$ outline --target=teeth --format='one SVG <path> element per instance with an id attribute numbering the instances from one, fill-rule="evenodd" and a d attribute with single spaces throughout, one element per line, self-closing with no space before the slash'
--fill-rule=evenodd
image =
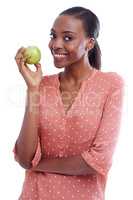
<path id="1" fill-rule="evenodd" d="M 62 57 L 66 57 L 66 55 L 62 54 L 54 54 L 54 57 L 58 57 L 56 58 Z"/>

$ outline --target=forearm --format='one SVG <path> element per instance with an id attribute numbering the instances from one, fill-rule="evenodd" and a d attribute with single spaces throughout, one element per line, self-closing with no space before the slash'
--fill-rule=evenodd
<path id="1" fill-rule="evenodd" d="M 94 174 L 97 172 L 87 164 L 86 163 L 80 155 L 79 156 L 75 156 L 66 158 L 46 159 L 42 159 L 36 168 L 32 169 L 35 171 L 41 172 L 54 173 L 66 175 L 85 175 Z"/>
<path id="2" fill-rule="evenodd" d="M 25 113 L 21 129 L 19 136 L 16 142 L 16 152 L 20 165 L 25 168 L 30 168 L 31 166 L 31 160 L 32 160 L 36 150 L 38 137 L 38 132 L 39 114 L 39 92 L 38 90 L 34 91 L 31 91 L 27 90 L 27 101 L 26 106 Z"/>

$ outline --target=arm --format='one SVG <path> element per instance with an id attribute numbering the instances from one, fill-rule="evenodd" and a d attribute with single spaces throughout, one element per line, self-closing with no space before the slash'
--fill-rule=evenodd
<path id="1" fill-rule="evenodd" d="M 21 129 L 19 136 L 16 142 L 15 149 L 15 153 L 18 161 L 20 165 L 26 169 L 29 169 L 32 165 L 32 163 L 31 162 L 34 156 L 35 152 L 37 148 L 38 140 L 38 130 L 39 112 L 39 107 L 37 103 L 39 96 L 39 90 L 37 89 L 35 90 L 27 90 L 27 103 L 25 111 L 25 113 Z"/>
<path id="2" fill-rule="evenodd" d="M 95 174 L 96 172 L 92 167 L 88 166 L 81 156 L 80 155 L 78 156 L 74 156 L 66 158 L 47 159 L 45 159 L 43 158 L 35 168 L 33 168 L 34 171 L 41 172 L 54 173 L 66 175 L 84 175 Z"/>
<path id="3" fill-rule="evenodd" d="M 69 175 L 82 175 L 93 174 L 98 173 L 104 176 L 106 175 L 110 167 L 111 166 L 113 153 L 117 142 L 120 125 L 123 98 L 124 86 L 124 82 L 118 79 L 118 82 L 115 83 L 115 87 L 113 87 L 107 97 L 103 111 L 103 113 L 96 136 L 90 148 L 87 150 L 81 153 L 81 155 L 67 158 L 49 159 L 42 159 L 36 168 L 32 170 L 43 172 L 55 173 Z"/>
<path id="4" fill-rule="evenodd" d="M 25 81 L 26 84 L 28 89 L 27 90 L 27 103 L 24 117 L 23 122 L 20 133 L 15 145 L 14 151 L 15 155 L 15 159 L 19 162 L 21 166 L 27 169 L 29 169 L 32 165 L 32 160 L 35 154 L 35 158 L 37 157 L 35 153 L 36 151 L 37 146 L 38 148 L 38 139 L 39 139 L 38 135 L 39 115 L 39 111 L 40 95 L 39 90 L 40 92 L 40 85 L 42 78 L 42 71 L 40 63 L 36 64 L 35 63 L 36 71 L 34 72 L 28 67 L 26 63 L 26 59 L 24 56 L 25 49 L 26 48 L 22 47 L 17 51 L 15 58 L 16 63 L 18 67 L 20 73 Z"/>
<path id="5" fill-rule="evenodd" d="M 122 78 L 120 76 L 113 74 L 111 88 L 108 94 L 107 98 L 105 102 L 103 111 L 102 115 L 96 135 L 92 144 L 90 148 L 89 148 L 81 154 L 86 163 L 92 167 L 100 174 L 104 176 L 106 176 L 112 164 L 112 160 L 115 149 L 118 139 L 120 128 L 122 113 L 122 109 L 124 93 L 124 82 Z"/>

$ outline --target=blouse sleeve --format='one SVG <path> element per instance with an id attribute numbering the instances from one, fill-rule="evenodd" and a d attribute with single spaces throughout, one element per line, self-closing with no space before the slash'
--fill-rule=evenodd
<path id="1" fill-rule="evenodd" d="M 37 165 L 39 162 L 41 158 L 41 147 L 40 142 L 40 138 L 38 135 L 38 141 L 36 150 L 33 158 L 31 162 L 32 163 L 32 167 L 38 166 Z M 16 146 L 16 142 L 15 145 L 13 149 L 14 157 L 14 158 L 19 164 L 19 159 L 17 155 Z"/>
<path id="2" fill-rule="evenodd" d="M 33 167 L 37 166 L 41 158 L 41 154 L 42 156 L 41 151 L 40 137 L 38 135 L 38 142 L 35 154 L 32 160 L 32 167 Z"/>
<path id="3" fill-rule="evenodd" d="M 41 99 L 40 98 L 40 101 L 39 108 L 39 123 L 38 134 L 38 138 L 37 145 L 35 153 L 31 162 L 32 166 L 33 167 L 37 166 L 37 165 L 39 162 L 41 158 L 41 154 L 42 156 L 41 151 L 41 147 L 40 134 L 39 136 L 40 129 L 39 131 L 40 127 L 40 115 L 41 103 Z M 19 161 L 17 154 L 16 147 L 16 142 L 13 149 L 14 157 L 14 158 L 18 163 Z M 40 84 L 40 90 L 39 88 L 40 92 L 39 90 L 40 94 L 40 97 L 41 98 L 43 97 L 42 96 L 43 84 L 43 79 L 45 78 L 43 78 Z"/>
<path id="4" fill-rule="evenodd" d="M 114 86 L 109 93 L 105 102 L 103 111 L 101 121 L 94 140 L 91 146 L 88 150 L 81 153 L 82 158 L 86 161 L 87 164 L 93 168 L 99 173 L 105 176 L 109 170 L 111 166 L 112 162 L 112 158 L 118 138 L 122 113 L 123 98 L 124 86 L 124 81 L 122 80 L 123 81 L 119 81 L 119 85 L 118 82 L 115 88 Z"/>
<path id="5" fill-rule="evenodd" d="M 13 149 L 14 157 L 15 161 L 19 162 L 19 161 L 16 151 L 16 142 Z"/>

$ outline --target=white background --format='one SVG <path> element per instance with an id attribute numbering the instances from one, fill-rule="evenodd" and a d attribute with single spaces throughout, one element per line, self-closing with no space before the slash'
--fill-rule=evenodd
<path id="1" fill-rule="evenodd" d="M 49 34 L 53 23 L 58 14 L 65 9 L 74 6 L 84 6 L 90 9 L 97 14 L 101 23 L 101 32 L 98 40 L 102 51 L 102 71 L 114 71 L 122 75 L 125 80 L 125 92 L 123 114 L 119 141 L 115 152 L 113 165 L 110 171 L 106 191 L 106 200 L 132 200 L 133 198 L 132 186 L 133 174 L 132 170 L 133 164 L 133 145 L 132 120 L 133 108 L 132 104 L 133 98 L 133 92 L 132 88 L 133 84 L 133 63 L 132 59 L 133 35 L 132 20 L 133 18 L 131 0 L 113 0 L 109 1 L 105 0 L 55 0 L 48 0 L 47 2 L 43 0 L 25 0 L 21 1 L 17 0 L 5 0 L 0 2 L 0 84 L 0 166 L 0 200 L 17 200 L 22 188 L 24 177 L 24 171 L 14 160 L 12 150 L 16 139 L 20 130 L 24 112 L 25 96 L 26 85 L 18 71 L 14 59 L 17 49 L 22 46 L 37 45 L 41 50 L 42 54 L 42 58 L 41 62 L 43 67 L 43 74 L 52 74 L 60 71 L 53 66 L 52 57 L 48 48 Z"/>

